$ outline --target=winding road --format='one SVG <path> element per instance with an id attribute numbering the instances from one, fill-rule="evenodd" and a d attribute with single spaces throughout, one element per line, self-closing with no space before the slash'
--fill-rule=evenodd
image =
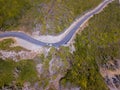
<path id="1" fill-rule="evenodd" d="M 81 25 L 90 19 L 93 15 L 98 13 L 98 12 L 102 11 L 103 8 L 107 5 L 113 1 L 114 0 L 104 0 L 103 2 L 94 9 L 89 12 L 88 13 L 85 17 L 78 21 L 77 22 L 74 26 L 75 27 L 70 28 L 70 29 L 66 36 L 61 40 L 57 42 L 53 43 L 48 43 L 37 40 L 26 34 L 21 32 L 5 32 L 0 34 L 0 38 L 12 37 L 16 37 L 27 41 L 36 45 L 45 46 L 52 46 L 57 47 L 67 44 L 72 37 L 74 36 L 75 32 L 79 29 Z"/>

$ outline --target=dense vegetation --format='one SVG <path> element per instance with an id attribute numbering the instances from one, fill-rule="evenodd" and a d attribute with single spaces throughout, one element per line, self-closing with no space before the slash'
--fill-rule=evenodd
<path id="1" fill-rule="evenodd" d="M 32 82 L 32 84 L 36 82 L 37 80 L 38 82 L 37 72 L 36 68 L 36 64 L 32 61 L 22 60 L 24 61 L 20 61 L 17 65 L 17 69 L 21 71 L 17 74 L 20 76 L 17 78 L 17 83 L 21 85 L 23 85 L 23 83 L 27 82 L 29 82 L 27 81 Z"/>
<path id="2" fill-rule="evenodd" d="M 13 46 L 12 48 L 12 44 L 14 44 L 16 42 L 12 39 L 4 39 L 0 41 L 0 50 L 4 50 L 11 51 L 9 50 L 16 51 L 27 50 L 19 46 Z"/>
<path id="3" fill-rule="evenodd" d="M 0 88 L 3 86 L 9 86 L 13 84 L 13 85 L 17 84 L 15 85 L 21 86 L 25 83 L 23 82 L 28 82 L 28 81 L 32 83 L 35 83 L 33 82 L 38 81 L 37 73 L 36 69 L 35 64 L 32 60 L 26 60 L 18 62 L 15 62 L 11 60 L 4 60 L 0 59 Z M 12 82 L 15 81 L 14 83 Z"/>
<path id="4" fill-rule="evenodd" d="M 14 62 L 9 60 L 5 61 L 4 61 L 0 59 L 0 87 L 1 87 L 5 85 L 9 85 L 14 79 L 13 72 L 15 65 L 15 63 Z"/>
<path id="5" fill-rule="evenodd" d="M 89 26 L 85 28 L 85 30 L 80 34 L 78 34 L 75 40 L 76 42 L 75 44 L 76 50 L 74 53 L 72 64 L 72 68 L 70 69 L 66 75 L 66 77 L 61 81 L 64 82 L 70 82 L 74 85 L 77 85 L 81 87 L 81 90 L 108 90 L 99 72 L 99 70 L 98 66 L 101 67 L 105 66 L 106 62 L 110 60 L 120 59 L 120 20 L 120 8 L 118 3 L 117 0 L 111 4 L 102 12 L 98 15 L 95 15 L 90 21 Z"/>
<path id="6" fill-rule="evenodd" d="M 11 0 L 7 1 L 9 0 L 0 0 L 0 29 L 3 30 L 3 28 L 7 28 L 9 26 L 13 26 L 17 24 L 16 20 L 19 18 L 20 18 L 20 16 L 24 13 L 26 9 L 30 6 L 28 1 L 30 0 L 15 0 L 9 1 Z"/>
<path id="7" fill-rule="evenodd" d="M 35 1 L 29 0 L 13 0 L 15 1 L 0 0 L 0 29 L 3 30 L 8 29 L 9 27 L 9 31 L 11 29 L 17 25 L 17 28 L 13 28 L 19 30 L 33 31 L 34 30 L 41 30 L 39 31 L 43 34 L 47 34 L 47 33 L 51 34 L 58 33 L 62 31 L 70 25 L 75 19 L 77 17 L 82 13 L 86 11 L 87 10 L 91 10 L 89 9 L 93 8 L 99 4 L 102 0 L 90 0 L 92 1 L 86 0 L 50 0 L 33 0 Z"/>

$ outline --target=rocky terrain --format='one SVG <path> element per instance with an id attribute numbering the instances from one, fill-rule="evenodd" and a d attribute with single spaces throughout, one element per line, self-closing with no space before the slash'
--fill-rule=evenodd
<path id="1" fill-rule="evenodd" d="M 104 78 L 106 83 L 110 89 L 111 90 L 120 90 L 120 60 L 118 59 L 113 60 L 115 61 L 112 60 L 105 64 L 104 67 L 100 68 L 100 72 L 101 74 Z"/>

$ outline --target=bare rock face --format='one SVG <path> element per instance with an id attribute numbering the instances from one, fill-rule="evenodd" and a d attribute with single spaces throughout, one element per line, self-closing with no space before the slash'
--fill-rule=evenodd
<path id="1" fill-rule="evenodd" d="M 43 61 L 43 62 L 38 63 L 36 66 L 37 72 L 38 70 L 38 75 L 40 79 L 40 83 L 38 89 L 39 90 L 61 90 L 59 89 L 60 87 L 60 81 L 63 76 L 64 78 L 64 74 L 65 75 L 68 68 L 69 68 L 69 64 L 67 60 L 63 60 L 63 59 L 57 56 L 53 55 L 52 57 L 53 58 L 49 60 L 47 55 L 46 59 L 45 57 Z M 35 89 L 35 86 L 34 87 Z"/>
<path id="2" fill-rule="evenodd" d="M 62 60 L 58 59 L 52 59 L 49 63 L 50 67 L 49 68 L 50 75 L 54 75 L 55 73 L 59 73 L 59 71 L 64 71 L 62 70 L 63 68 L 61 67 L 64 67 L 64 62 L 63 64 Z"/>
<path id="3" fill-rule="evenodd" d="M 31 52 L 27 51 L 22 51 L 18 52 L 12 51 L 8 51 L 0 50 L 0 57 L 4 60 L 8 58 L 9 58 L 17 62 L 18 61 L 21 59 L 33 59 L 38 53 L 34 51 L 29 51 Z"/>
<path id="4" fill-rule="evenodd" d="M 59 75 L 61 74 L 57 75 L 56 79 L 51 80 L 47 88 L 45 89 L 48 90 L 60 90 L 60 82 L 59 84 L 60 79 L 64 76 L 63 75 Z"/>
<path id="5" fill-rule="evenodd" d="M 110 90 L 120 90 L 120 60 L 116 59 L 117 60 L 109 61 L 104 67 L 100 68 L 100 72 L 103 77 L 104 77 L 105 81 L 108 86 Z"/>
<path id="6" fill-rule="evenodd" d="M 49 77 L 50 79 L 49 84 L 46 89 L 47 90 L 51 90 L 51 88 L 54 90 L 59 90 L 60 86 L 60 82 L 59 84 L 61 78 L 64 77 L 64 76 L 66 72 L 64 72 L 68 69 L 69 65 L 65 65 L 65 61 L 60 59 L 61 58 L 56 58 L 56 57 L 52 59 L 49 63 Z"/>
<path id="7" fill-rule="evenodd" d="M 38 64 L 36 67 L 39 74 L 39 75 L 43 73 L 43 64 Z"/>

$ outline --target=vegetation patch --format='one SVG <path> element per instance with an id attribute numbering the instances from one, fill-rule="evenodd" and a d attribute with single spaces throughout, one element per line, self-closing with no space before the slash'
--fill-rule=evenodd
<path id="1" fill-rule="evenodd" d="M 22 85 L 26 82 L 30 82 L 32 84 L 38 81 L 39 79 L 37 75 L 36 66 L 34 62 L 35 61 L 29 60 L 23 60 L 19 62 L 15 62 L 11 60 L 4 60 L 0 59 L 0 88 L 3 86 L 9 86 L 13 84 L 13 81 L 15 81 L 16 86 L 20 86 L 18 87 L 24 86 Z"/>
<path id="2" fill-rule="evenodd" d="M 34 66 L 36 66 L 34 62 L 31 60 L 22 60 L 24 61 L 19 61 L 21 62 L 17 63 L 17 67 L 16 67 L 18 70 L 19 71 L 17 81 L 18 84 L 23 85 L 24 82 L 29 82 L 36 83 L 34 82 L 38 80 L 36 67 Z"/>
<path id="3" fill-rule="evenodd" d="M 14 47 L 10 46 L 16 42 L 12 39 L 4 39 L 0 41 L 0 50 L 3 50 L 12 51 L 10 50 L 15 51 L 17 52 L 23 50 L 27 50 L 19 46 L 12 46 Z"/>
<path id="4" fill-rule="evenodd" d="M 23 13 L 25 13 L 25 12 L 30 6 L 29 1 L 31 0 L 14 0 L 10 1 L 6 0 L 0 0 L 0 30 L 4 30 L 8 28 L 8 27 L 12 27 L 17 25 L 19 23 L 15 22 L 20 18 Z"/>
<path id="5" fill-rule="evenodd" d="M 5 85 L 9 85 L 14 79 L 13 73 L 15 66 L 15 62 L 11 61 L 12 60 L 7 60 L 5 61 L 1 59 L 0 60 L 0 87 L 4 86 Z"/>

